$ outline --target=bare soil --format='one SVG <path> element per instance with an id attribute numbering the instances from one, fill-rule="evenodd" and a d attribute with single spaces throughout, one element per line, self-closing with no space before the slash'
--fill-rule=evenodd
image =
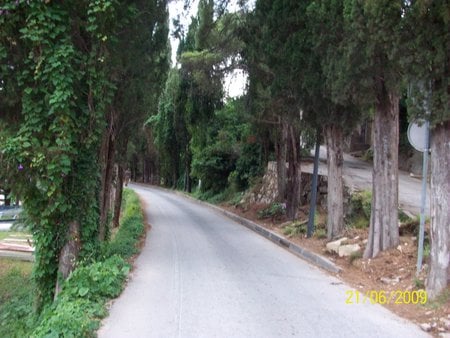
<path id="1" fill-rule="evenodd" d="M 397 292 L 423 290 L 425 277 L 425 272 L 416 277 L 417 250 L 417 241 L 414 235 L 406 229 L 401 230 L 400 245 L 396 248 L 383 252 L 373 259 L 362 259 L 362 253 L 365 247 L 365 241 L 368 237 L 368 229 L 346 229 L 343 235 L 349 239 L 349 244 L 357 243 L 362 247 L 361 254 L 350 257 L 342 257 L 327 252 L 326 247 L 327 242 L 326 238 L 319 238 L 324 235 L 326 215 L 322 211 L 316 221 L 317 228 L 323 230 L 315 232 L 320 236 L 315 235 L 309 239 L 303 234 L 287 237 L 282 230 L 291 223 L 284 216 L 261 219 L 257 213 L 268 206 L 259 204 L 231 206 L 223 203 L 221 207 L 253 221 L 268 229 L 286 237 L 293 242 L 301 246 L 326 257 L 332 261 L 343 270 L 335 276 L 359 291 L 362 297 L 373 291 L 379 292 L 384 290 L 386 295 Z M 450 287 L 440 298 L 432 302 L 428 300 L 426 304 L 412 304 L 405 299 L 409 304 L 384 304 L 388 309 L 402 317 L 418 324 L 428 324 L 431 328 L 430 333 L 436 336 L 450 332 Z M 308 206 L 299 211 L 298 219 L 300 222 L 308 220 L 307 212 Z M 427 257 L 424 261 L 424 271 L 427 269 Z"/>

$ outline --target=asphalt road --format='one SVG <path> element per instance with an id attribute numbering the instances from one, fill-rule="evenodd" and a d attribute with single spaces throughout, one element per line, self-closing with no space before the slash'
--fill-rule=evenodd
<path id="1" fill-rule="evenodd" d="M 136 261 L 136 267 L 125 291 L 113 304 L 108 317 L 99 331 L 99 337 L 259 337 L 418 337 L 427 336 L 418 327 L 398 317 L 379 305 L 365 304 L 345 305 L 346 294 L 351 288 L 258 235 L 212 210 L 169 192 L 154 188 L 132 185 L 147 205 L 145 211 L 152 226 L 141 254 Z"/>
<path id="2" fill-rule="evenodd" d="M 345 185 L 349 188 L 351 192 L 358 190 L 372 190 L 372 179 L 373 165 L 347 154 L 344 154 L 344 160 L 343 177 Z M 421 178 L 414 178 L 410 176 L 408 172 L 399 170 L 399 208 L 410 213 L 412 215 L 419 215 L 421 208 L 421 189 L 422 182 Z M 327 175 L 327 167 L 326 163 L 327 155 L 325 146 L 320 146 L 320 158 L 322 163 L 319 164 L 319 175 Z M 425 210 L 428 216 L 430 213 L 430 187 L 428 183 Z M 313 173 L 313 163 L 303 163 L 301 168 L 303 172 Z M 311 154 L 314 155 L 314 149 Z"/>

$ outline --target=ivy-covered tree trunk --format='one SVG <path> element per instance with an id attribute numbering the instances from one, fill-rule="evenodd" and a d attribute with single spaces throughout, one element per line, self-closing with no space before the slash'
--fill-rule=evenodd
<path id="1" fill-rule="evenodd" d="M 327 224 L 327 238 L 330 240 L 341 234 L 344 224 L 344 220 L 343 201 L 344 195 L 343 191 L 344 187 L 343 182 L 343 152 L 342 148 L 343 142 L 343 131 L 341 126 L 337 124 L 330 124 L 325 127 L 325 133 L 327 148 L 328 189 L 327 190 L 327 209 L 328 213 Z"/>
<path id="2" fill-rule="evenodd" d="M 120 215 L 122 202 L 124 178 L 124 169 L 122 164 L 118 164 L 117 169 L 116 190 L 114 205 L 113 226 L 115 228 L 119 226 Z"/>
<path id="3" fill-rule="evenodd" d="M 432 132 L 431 145 L 431 240 L 430 263 L 430 269 L 426 284 L 427 291 L 430 299 L 434 298 L 447 288 L 450 273 L 450 195 L 450 120 L 437 125 Z"/>
<path id="4" fill-rule="evenodd" d="M 281 123 L 281 133 L 279 136 L 275 146 L 276 148 L 277 172 L 277 182 L 278 194 L 277 201 L 284 203 L 286 200 L 286 186 L 287 182 L 286 173 L 287 148 L 288 136 L 288 125 L 286 121 L 282 120 Z"/>
<path id="5" fill-rule="evenodd" d="M 286 200 L 286 214 L 289 219 L 294 220 L 296 216 L 298 209 L 300 200 L 301 186 L 301 178 L 300 149 L 299 138 L 292 124 L 288 129 L 288 170 L 287 187 L 286 191 L 287 195 Z"/>
<path id="6" fill-rule="evenodd" d="M 394 247 L 398 245 L 399 239 L 398 214 L 398 154 L 399 132 L 399 99 L 397 94 L 387 92 L 386 88 L 381 84 L 374 118 L 373 129 L 374 135 L 373 150 L 374 148 L 371 215 L 368 241 L 364 255 L 365 258 L 371 258 L 377 256 L 379 252 Z"/>
<path id="7" fill-rule="evenodd" d="M 69 224 L 67 233 L 65 243 L 61 250 L 59 255 L 58 268 L 58 277 L 56 282 L 55 293 L 55 300 L 62 288 L 61 284 L 69 275 L 73 271 L 79 255 L 81 248 L 80 223 L 75 220 Z"/>

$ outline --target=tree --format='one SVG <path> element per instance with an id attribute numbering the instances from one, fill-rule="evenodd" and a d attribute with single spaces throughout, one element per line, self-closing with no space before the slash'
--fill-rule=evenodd
<path id="1" fill-rule="evenodd" d="M 259 115 L 265 116 L 267 120 L 272 120 L 274 124 L 278 125 L 276 145 L 277 162 L 279 182 L 279 199 L 286 202 L 286 210 L 289 218 L 294 218 L 297 212 L 300 196 L 300 183 L 301 179 L 300 160 L 301 151 L 300 142 L 300 129 L 306 129 L 304 122 L 301 117 L 301 109 L 303 109 L 303 91 L 299 91 L 297 83 L 303 79 L 302 68 L 304 61 L 305 45 L 295 44 L 305 31 L 306 19 L 305 13 L 306 1 L 295 2 L 291 1 L 272 1 L 258 0 L 254 12 L 249 20 L 249 30 L 246 41 L 247 47 L 245 56 L 249 66 L 250 82 L 249 95 L 253 96 L 251 100 Z M 285 169 L 286 159 L 288 163 L 287 173 Z"/>
<path id="2" fill-rule="evenodd" d="M 37 286 L 37 311 L 52 300 L 59 287 L 57 275 L 64 279 L 73 268 L 79 254 L 88 255 L 96 250 L 97 244 L 94 239 L 97 232 L 97 177 L 98 169 L 97 156 L 103 112 L 111 97 L 111 91 L 104 67 L 100 60 L 105 57 L 102 38 L 107 34 L 105 30 L 111 17 L 110 2 L 99 8 L 96 4 L 72 3 L 15 2 L 11 1 L 8 5 L 8 12 L 0 17 L 2 28 L 5 21 L 15 23 L 14 29 L 20 32 L 20 39 L 14 41 L 23 52 L 23 59 L 9 65 L 18 68 L 19 99 L 22 117 L 15 136 L 2 141 L 3 150 L 14 190 L 22 197 L 28 220 L 31 225 L 36 245 L 36 259 L 33 276 Z M 16 19 L 26 17 L 26 21 Z"/>
<path id="3" fill-rule="evenodd" d="M 181 173 L 182 155 L 188 143 L 187 136 L 187 128 L 184 119 L 184 115 L 179 115 L 181 109 L 178 109 L 181 86 L 179 70 L 173 68 L 169 73 L 165 88 L 159 100 L 159 105 L 158 114 L 151 117 L 148 121 L 151 125 L 155 133 L 155 137 L 154 142 L 158 149 L 160 161 L 160 170 L 161 174 L 165 179 L 165 185 L 174 187 L 177 185 L 179 177 Z"/>
<path id="4" fill-rule="evenodd" d="M 338 78 L 333 87 L 337 99 L 350 99 L 363 109 L 373 109 L 374 119 L 373 126 L 374 144 L 373 142 L 374 160 L 371 216 L 368 241 L 364 255 L 366 258 L 375 257 L 379 252 L 396 246 L 399 240 L 398 219 L 398 161 L 399 123 L 399 99 L 402 76 L 401 55 L 404 43 L 402 39 L 403 15 L 405 2 L 385 0 L 379 1 L 357 0 L 345 0 L 344 5 L 344 32 L 345 36 L 341 45 L 345 57 L 335 69 L 335 74 Z"/>
<path id="5" fill-rule="evenodd" d="M 404 60 L 408 67 L 408 76 L 410 84 L 409 111 L 410 119 L 419 118 L 430 120 L 431 130 L 431 234 L 430 269 L 426 283 L 427 291 L 430 298 L 434 298 L 446 288 L 448 284 L 450 259 L 450 173 L 448 169 L 450 165 L 450 23 L 450 6 L 448 1 L 413 1 L 407 13 L 410 48 L 410 57 Z"/>
<path id="6" fill-rule="evenodd" d="M 51 302 L 60 289 L 60 283 L 74 268 L 80 256 L 89 259 L 96 256 L 100 242 L 104 237 L 105 229 L 99 226 L 99 210 L 104 202 L 99 203 L 100 187 L 99 177 L 101 172 L 99 156 L 103 132 L 106 126 L 126 128 L 127 124 L 106 123 L 108 112 L 111 123 L 115 109 L 124 109 L 118 102 L 140 111 L 144 104 L 140 98 L 145 91 L 150 90 L 153 97 L 159 95 L 153 91 L 159 86 L 136 85 L 135 81 L 142 78 L 135 75 L 127 84 L 127 95 L 121 96 L 124 92 L 120 84 L 122 74 L 141 74 L 143 69 L 133 69 L 137 64 L 125 63 L 126 69 L 120 67 L 122 60 L 114 55 L 129 37 L 117 28 L 124 27 L 134 19 L 146 17 L 136 11 L 140 2 L 124 4 L 111 0 L 43 2 L 31 1 L 5 1 L 0 9 L 0 59 L 6 63 L 0 67 L 0 96 L 7 99 L 0 104 L 9 113 L 0 115 L 0 124 L 9 130 L 0 133 L 1 159 L 14 192 L 21 196 L 36 244 L 36 259 L 33 276 L 36 286 L 36 306 L 37 312 Z M 162 34 L 164 46 L 167 47 L 167 29 L 160 29 L 154 24 L 150 36 Z M 152 50 L 155 45 L 137 44 L 139 37 L 133 37 L 132 52 L 143 47 Z M 163 63 L 164 53 L 156 47 L 152 64 Z M 166 2 L 156 2 L 166 11 Z M 141 106 L 131 105 L 137 98 Z M 143 27 L 147 22 L 137 20 Z M 164 15 L 161 26 L 167 22 Z"/>
<path id="7" fill-rule="evenodd" d="M 333 1 L 313 1 L 308 7 L 308 36 L 311 50 L 305 56 L 309 61 L 303 71 L 308 73 L 307 80 L 302 83 L 304 90 L 309 93 L 309 107 L 312 123 L 322 127 L 327 147 L 328 190 L 327 195 L 327 238 L 331 239 L 341 234 L 344 228 L 344 212 L 343 203 L 344 199 L 343 166 L 343 148 L 344 136 L 353 130 L 361 115 L 349 99 L 337 99 L 332 89 L 340 79 L 336 74 L 344 56 L 340 47 L 344 39 L 343 0 L 335 0 Z"/>
<path id="8" fill-rule="evenodd" d="M 108 61 L 109 79 L 115 88 L 114 99 L 107 111 L 107 125 L 103 132 L 102 147 L 100 154 L 102 167 L 102 189 L 100 195 L 100 225 L 99 238 L 103 241 L 107 236 L 111 210 L 114 214 L 113 221 L 117 226 L 120 208 L 122 189 L 122 175 L 125 169 L 128 143 L 132 135 L 137 133 L 145 139 L 145 133 L 140 132 L 149 113 L 157 110 L 157 103 L 164 84 L 169 66 L 168 23 L 167 0 L 142 1 L 136 0 L 130 3 L 117 3 L 115 25 L 111 27 L 113 38 L 107 41 L 106 47 L 110 56 Z M 113 184 L 114 177 L 117 182 Z"/>

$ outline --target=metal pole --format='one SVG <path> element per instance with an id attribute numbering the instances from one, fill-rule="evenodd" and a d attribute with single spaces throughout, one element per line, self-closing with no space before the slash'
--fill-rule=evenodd
<path id="1" fill-rule="evenodd" d="M 425 215 L 426 201 L 427 181 L 428 171 L 428 163 L 429 141 L 429 123 L 427 120 L 425 123 L 425 149 L 423 153 L 423 161 L 422 180 L 421 203 L 420 221 L 419 234 L 418 248 L 417 267 L 416 275 L 420 275 L 419 274 L 422 268 L 423 253 L 424 237 Z"/>
<path id="2" fill-rule="evenodd" d="M 314 162 L 313 175 L 312 188 L 310 206 L 309 218 L 307 228 L 307 238 L 310 238 L 312 236 L 314 229 L 314 222 L 316 206 L 317 193 L 318 177 L 319 158 L 320 152 L 320 130 L 318 130 L 316 134 L 316 140 L 315 151 Z"/>

